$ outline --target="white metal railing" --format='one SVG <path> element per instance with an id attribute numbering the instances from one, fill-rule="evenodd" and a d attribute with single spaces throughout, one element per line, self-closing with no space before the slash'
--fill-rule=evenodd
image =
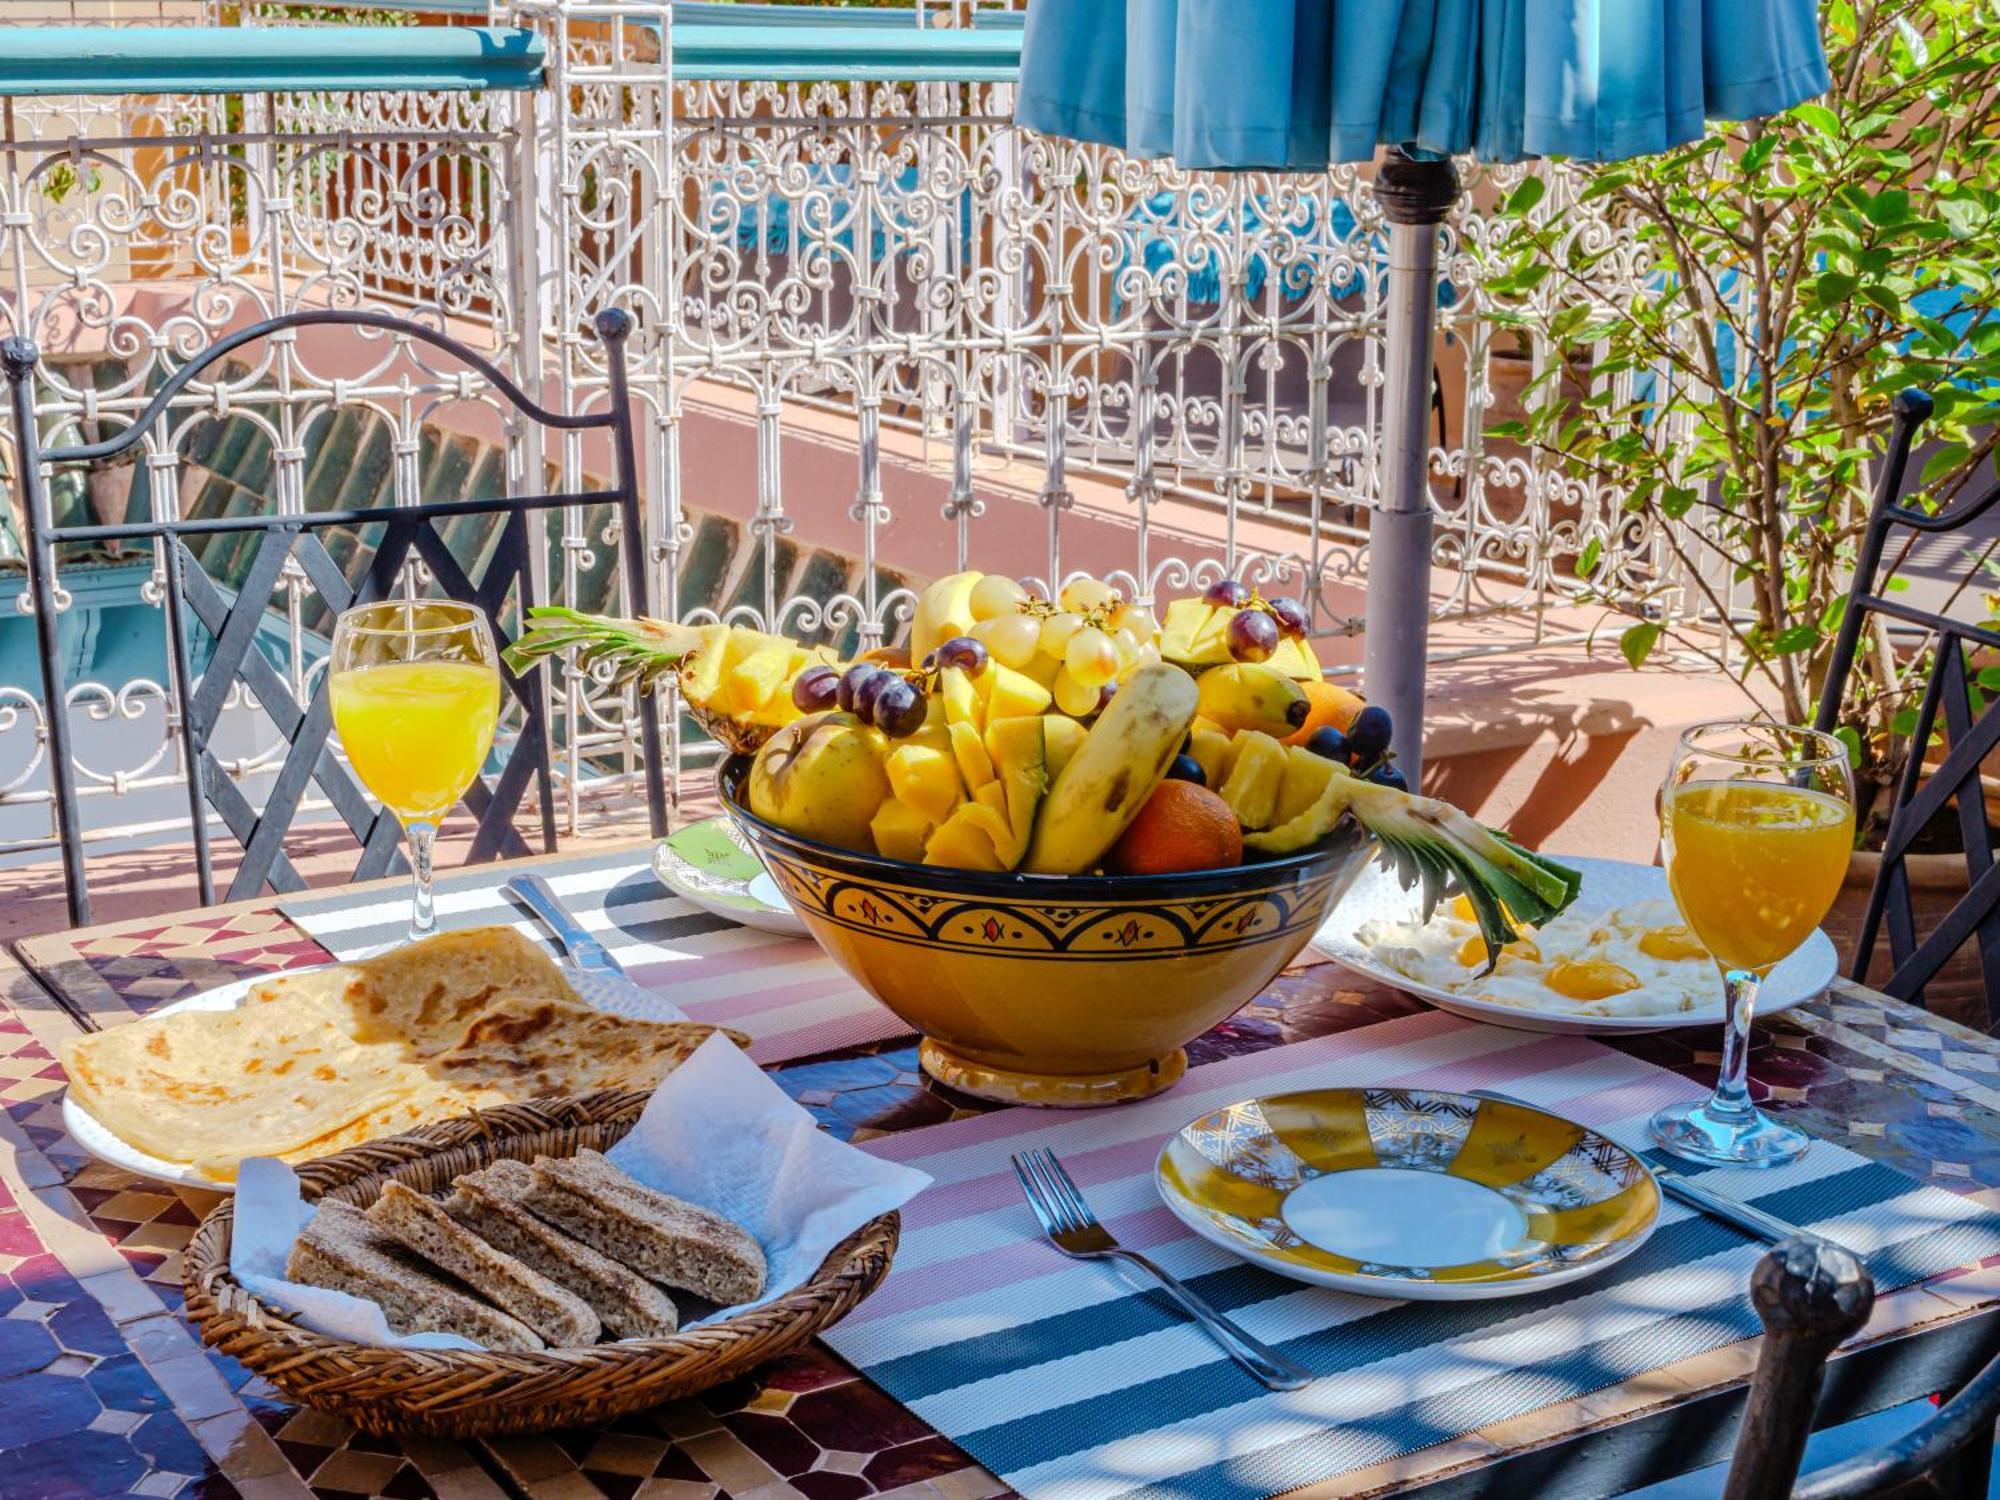
<path id="1" fill-rule="evenodd" d="M 53 441 L 136 409 L 171 364 L 233 325 L 303 305 L 384 305 L 443 320 L 570 405 L 605 399 L 590 315 L 613 304 L 636 312 L 634 393 L 644 415 L 643 486 L 658 596 L 672 612 L 787 629 L 840 628 L 870 643 L 896 634 L 911 596 L 884 578 L 1016 549 L 1022 507 L 996 503 L 985 481 L 999 471 L 1036 473 L 1037 573 L 1113 575 L 1140 596 L 1179 591 L 1224 569 L 1306 595 L 1324 634 L 1357 628 L 1383 370 L 1384 230 L 1361 175 L 1194 174 L 1016 130 L 1008 81 L 683 77 L 665 0 L 493 0 L 493 20 L 535 27 L 549 43 L 549 84 L 537 94 L 335 94 L 11 101 L 0 178 L 0 325 L 35 336 L 51 362 L 41 407 Z M 1574 560 L 1589 547 L 1612 559 L 1594 586 L 1627 584 L 1673 606 L 1666 540 L 1625 514 L 1616 489 L 1581 485 L 1480 434 L 1552 356 L 1538 335 L 1499 348 L 1485 290 L 1490 204 L 1505 172 L 1472 183 L 1447 231 L 1436 482 L 1441 616 L 1519 615 L 1522 640 L 1546 638 L 1545 611 L 1579 595 Z M 720 404 L 741 427 L 742 532 L 753 563 L 719 599 L 686 599 L 696 514 L 709 506 L 687 444 L 692 408 Z M 272 504 L 302 493 L 305 431 L 341 396 L 340 374 L 287 360 L 234 375 L 227 402 L 270 426 Z M 572 821 L 592 754 L 635 744 L 633 705 L 572 681 L 562 704 Z M 166 689 L 144 691 L 160 741 L 120 735 L 121 764 L 86 768 L 93 795 L 174 782 Z M 623 539 L 568 513 L 550 546 L 546 598 L 578 601 Z M 835 505 L 787 480 L 787 442 L 837 413 L 849 476 Z M 528 453 L 512 431 L 499 437 L 510 483 L 583 487 L 591 457 L 573 441 Z M 46 799 L 44 770 L 6 744 L 37 733 L 31 694 L 0 727 L 0 807 Z M 947 475 L 942 503 L 890 501 L 889 448 L 914 439 Z M 782 556 L 800 538 L 853 557 L 848 588 L 800 587 Z M 1618 236 L 1560 171 L 1535 212 L 1607 244 Z M 1077 496 L 1083 478 L 1111 480 L 1121 540 L 1114 551 L 1078 523 L 1104 495 Z M 301 687 L 312 656 L 307 610 L 294 601 L 291 649 Z M 397 440 L 407 447 L 450 415 L 413 401 Z M 152 504 L 197 503 L 176 467 Z M 82 681 L 72 698 L 102 704 L 127 685 Z M 968 24 L 972 8 L 930 5 L 925 24 Z M 251 746 L 246 775 L 269 763 Z"/>

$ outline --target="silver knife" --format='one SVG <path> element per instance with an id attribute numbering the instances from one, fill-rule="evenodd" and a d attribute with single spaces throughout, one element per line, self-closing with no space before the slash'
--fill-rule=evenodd
<path id="1" fill-rule="evenodd" d="M 547 926 L 562 945 L 569 960 L 582 974 L 606 973 L 629 978 L 623 968 L 598 939 L 588 932 L 542 877 L 531 874 L 511 876 L 503 888 L 523 903 Z"/>
<path id="2" fill-rule="evenodd" d="M 1751 1237 L 1773 1244 L 1798 1236 L 1820 1239 L 1826 1238 L 1787 1222 L 1757 1207 L 1714 1191 L 1665 1166 L 1649 1164 L 1653 1175 L 1667 1195 L 1737 1228 Z M 1492 1090 L 1471 1090 L 1469 1096 L 1549 1112 L 1542 1106 Z"/>

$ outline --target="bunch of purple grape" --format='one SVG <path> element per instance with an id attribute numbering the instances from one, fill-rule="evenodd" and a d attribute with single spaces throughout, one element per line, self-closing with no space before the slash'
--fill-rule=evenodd
<path id="1" fill-rule="evenodd" d="M 1209 605 L 1237 610 L 1226 628 L 1226 642 L 1231 655 L 1236 661 L 1253 663 L 1266 661 L 1275 653 L 1282 639 L 1304 640 L 1309 631 L 1310 620 L 1302 601 L 1286 596 L 1265 601 L 1243 583 L 1225 577 L 1209 585 L 1201 597 Z"/>
<path id="2" fill-rule="evenodd" d="M 849 712 L 895 739 L 914 734 L 926 721 L 928 706 L 919 681 L 901 672 L 876 663 L 859 661 L 843 671 L 828 665 L 811 666 L 794 679 L 791 690 L 793 702 L 803 713 L 816 713 L 835 708 Z"/>

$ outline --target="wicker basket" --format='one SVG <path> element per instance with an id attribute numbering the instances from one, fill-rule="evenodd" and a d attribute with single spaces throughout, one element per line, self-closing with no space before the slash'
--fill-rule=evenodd
<path id="1" fill-rule="evenodd" d="M 410 1350 L 353 1343 L 302 1329 L 237 1284 L 229 1268 L 233 1202 L 224 1202 L 199 1225 L 185 1256 L 186 1310 L 207 1343 L 266 1377 L 295 1402 L 337 1413 L 368 1432 L 412 1432 L 451 1437 L 527 1432 L 590 1424 L 707 1389 L 799 1346 L 854 1308 L 883 1278 L 896 1248 L 900 1219 L 894 1212 L 874 1219 L 835 1248 L 809 1282 L 775 1301 L 722 1322 L 667 1338 L 528 1354 Z M 633 1127 L 647 1099 L 642 1092 L 607 1092 L 576 1099 L 510 1105 L 351 1149 L 304 1166 L 299 1173 L 306 1198 L 332 1197 L 365 1207 L 390 1179 L 424 1192 L 442 1190 L 454 1177 L 502 1157 L 568 1156 L 586 1148 L 606 1149 Z"/>

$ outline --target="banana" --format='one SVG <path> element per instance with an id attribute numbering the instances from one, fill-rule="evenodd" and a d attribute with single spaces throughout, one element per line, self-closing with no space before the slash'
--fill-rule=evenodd
<path id="1" fill-rule="evenodd" d="M 963 571 L 939 578 L 926 587 L 919 596 L 913 612 L 908 650 L 911 661 L 921 663 L 927 654 L 946 639 L 965 633 L 972 623 L 969 601 L 972 589 L 984 575 L 977 571 Z"/>
<path id="2" fill-rule="evenodd" d="M 1056 777 L 1036 819 L 1034 838 L 1021 868 L 1032 873 L 1077 874 L 1095 869 L 1166 775 L 1185 738 L 1197 708 L 1196 685 L 1181 668 L 1163 664 L 1142 668 L 1125 681 Z"/>
<path id="3" fill-rule="evenodd" d="M 1201 716 L 1232 732 L 1257 731 L 1282 740 L 1304 723 L 1310 712 L 1310 700 L 1295 680 L 1263 664 L 1234 663 L 1205 670 L 1197 680 L 1198 705 Z"/>

